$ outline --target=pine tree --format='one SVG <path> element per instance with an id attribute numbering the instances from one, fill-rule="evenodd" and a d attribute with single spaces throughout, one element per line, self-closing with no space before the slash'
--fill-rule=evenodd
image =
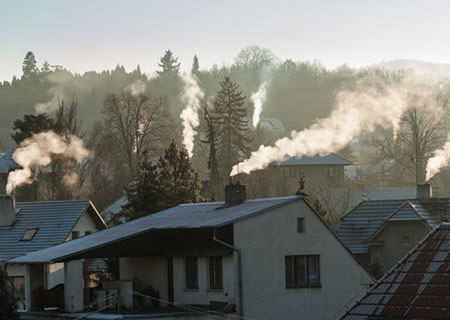
<path id="1" fill-rule="evenodd" d="M 178 58 L 175 58 L 170 50 L 166 50 L 164 56 L 160 58 L 160 63 L 157 64 L 162 68 L 162 71 L 158 71 L 156 72 L 160 75 L 165 74 L 174 75 L 178 75 L 179 73 L 180 67 L 180 63 L 178 62 Z"/>
<path id="2" fill-rule="evenodd" d="M 200 198 L 201 185 L 198 177 L 198 173 L 193 166 L 187 153 L 184 149 L 179 149 L 173 140 L 168 149 L 165 150 L 164 156 L 160 157 L 156 164 L 152 164 L 147 157 L 142 163 L 139 175 L 132 187 L 127 190 L 127 194 L 129 202 L 125 208 L 125 214 L 128 220 L 130 220 L 160 211 L 177 205 L 181 203 L 187 203 L 198 202 Z"/>
<path id="3" fill-rule="evenodd" d="M 3 266 L 0 262 L 0 320 L 14 320 L 18 319 L 17 308 L 17 304 L 12 294 L 12 288 L 9 286 L 6 273 L 3 269 Z"/>
<path id="4" fill-rule="evenodd" d="M 196 75 L 198 74 L 199 70 L 199 63 L 197 55 L 194 55 L 192 67 L 191 72 L 191 74 Z"/>
<path id="5" fill-rule="evenodd" d="M 210 178 L 212 189 L 212 194 L 213 198 L 221 198 L 222 193 L 222 180 L 220 176 L 219 168 L 219 164 L 217 158 L 217 138 L 214 120 L 212 116 L 208 110 L 206 106 L 203 106 L 204 112 L 204 119 L 206 123 L 206 135 L 207 139 L 201 142 L 209 144 L 208 168 L 210 171 Z"/>
<path id="6" fill-rule="evenodd" d="M 32 79 L 33 77 L 37 76 L 38 72 L 38 69 L 36 60 L 34 55 L 30 50 L 26 55 L 24 59 L 22 67 L 23 73 L 23 74 L 22 78 L 28 80 Z"/>
<path id="7" fill-rule="evenodd" d="M 248 127 L 247 109 L 244 104 L 246 98 L 239 89 L 239 85 L 233 82 L 229 77 L 225 77 L 224 81 L 220 82 L 221 89 L 218 92 L 214 101 L 214 119 L 217 125 L 217 133 L 218 143 L 217 152 L 223 169 L 223 173 L 227 174 L 231 173 L 232 166 L 236 164 L 249 154 L 250 150 L 249 146 L 250 140 L 248 136 L 249 125 Z"/>

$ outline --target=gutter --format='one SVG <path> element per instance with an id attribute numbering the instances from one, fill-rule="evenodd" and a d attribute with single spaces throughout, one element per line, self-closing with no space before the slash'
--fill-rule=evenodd
<path id="1" fill-rule="evenodd" d="M 234 246 L 221 240 L 216 237 L 217 232 L 217 228 L 215 227 L 214 226 L 213 233 L 213 241 L 214 241 L 233 250 L 237 253 L 238 265 L 238 282 L 239 304 L 239 315 L 242 319 L 243 315 L 243 295 L 242 274 L 242 265 L 241 250 Z"/>

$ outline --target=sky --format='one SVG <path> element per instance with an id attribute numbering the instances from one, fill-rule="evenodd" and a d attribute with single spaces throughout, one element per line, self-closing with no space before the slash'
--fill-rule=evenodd
<path id="1" fill-rule="evenodd" d="M 317 60 L 330 69 L 345 63 L 356 67 L 365 66 L 387 60 L 406 58 L 439 63 L 450 63 L 450 42 L 448 38 L 450 27 L 450 1 L 380 0 L 331 0 L 297 1 L 279 0 L 275 1 L 225 0 L 122 0 L 42 0 L 36 1 L 0 0 L 0 81 L 11 79 L 13 75 L 22 75 L 21 65 L 26 52 L 33 51 L 40 66 L 46 60 L 52 65 L 61 65 L 74 72 L 80 73 L 91 70 L 113 69 L 118 63 L 130 71 L 139 64 L 143 71 L 151 75 L 158 67 L 159 58 L 170 48 L 180 60 L 185 71 L 190 69 L 194 53 L 198 56 L 201 68 L 208 68 L 215 64 L 230 64 L 242 48 L 249 45 L 257 45 L 268 48 L 281 60 L 290 59 L 297 61 Z"/>

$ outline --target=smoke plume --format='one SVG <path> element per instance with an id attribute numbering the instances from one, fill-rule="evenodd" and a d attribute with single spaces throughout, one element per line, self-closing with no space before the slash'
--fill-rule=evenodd
<path id="1" fill-rule="evenodd" d="M 59 155 L 65 158 L 74 160 L 78 163 L 91 156 L 91 152 L 85 148 L 82 140 L 75 136 L 71 135 L 66 138 L 60 136 L 52 131 L 49 131 L 36 134 L 29 138 L 24 140 L 15 151 L 13 155 L 13 160 L 23 168 L 9 173 L 6 189 L 8 195 L 16 188 L 23 185 L 32 183 L 35 179 L 39 169 L 50 165 L 52 161 L 52 156 Z M 66 174 L 63 178 L 63 182 L 68 185 L 72 185 L 76 183 L 78 176 L 72 172 Z"/>
<path id="2" fill-rule="evenodd" d="M 139 79 L 135 81 L 131 84 L 132 85 L 127 86 L 124 91 L 129 93 L 134 96 L 137 96 L 144 93 L 146 89 L 146 83 L 143 81 Z"/>
<path id="3" fill-rule="evenodd" d="M 426 182 L 430 179 L 436 174 L 440 172 L 440 170 L 448 164 L 450 160 L 450 134 L 449 134 L 446 142 L 442 148 L 434 151 L 433 156 L 428 160 L 426 168 Z"/>
<path id="4" fill-rule="evenodd" d="M 51 97 L 47 102 L 36 103 L 34 107 L 37 113 L 46 113 L 51 112 L 57 110 L 60 102 L 64 96 L 64 87 L 69 81 L 73 80 L 73 76 L 68 72 L 64 71 L 52 72 L 47 78 L 54 85 L 49 89 L 47 94 Z"/>
<path id="5" fill-rule="evenodd" d="M 192 157 L 194 144 L 194 139 L 197 134 L 195 130 L 199 124 L 199 117 L 198 115 L 200 107 L 200 101 L 204 96 L 204 92 L 200 88 L 197 81 L 195 75 L 189 74 L 185 74 L 182 78 L 184 82 L 184 92 L 182 96 L 182 100 L 186 105 L 180 116 L 182 120 L 183 128 L 183 143 L 188 153 L 189 157 Z"/>
<path id="6" fill-rule="evenodd" d="M 254 107 L 254 111 L 252 120 L 253 126 L 254 127 L 256 128 L 259 122 L 263 107 L 264 104 L 266 100 L 266 94 L 268 82 L 264 81 L 259 87 L 257 92 L 252 93 L 250 98 L 253 103 Z"/>
<path id="7" fill-rule="evenodd" d="M 359 81 L 353 89 L 340 91 L 336 96 L 335 107 L 329 117 L 320 119 L 308 128 L 299 132 L 293 131 L 290 138 L 286 137 L 275 142 L 274 146 L 262 146 L 256 151 L 252 153 L 250 158 L 233 167 L 231 175 L 235 175 L 239 172 L 249 173 L 255 170 L 262 169 L 268 166 L 271 162 L 282 161 L 290 157 L 312 156 L 317 154 L 323 155 L 338 151 L 342 149 L 363 131 L 373 131 L 377 126 L 393 128 L 395 133 L 398 129 L 402 115 L 408 107 L 408 90 L 413 84 L 408 78 L 399 84 L 388 84 L 377 82 L 370 77 Z"/>

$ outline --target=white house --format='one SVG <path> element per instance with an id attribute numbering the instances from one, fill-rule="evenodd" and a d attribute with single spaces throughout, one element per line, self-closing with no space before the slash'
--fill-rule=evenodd
<path id="1" fill-rule="evenodd" d="M 234 311 L 240 316 L 255 319 L 331 319 L 367 289 L 372 279 L 303 197 L 299 196 L 245 200 L 245 187 L 239 184 L 226 186 L 226 202 L 183 204 L 79 239 L 13 259 L 9 263 L 38 264 L 64 262 L 66 266 L 66 312 L 76 311 L 83 307 L 83 294 L 81 277 L 82 259 L 104 257 L 120 257 L 120 280 L 113 286 L 109 283 L 102 287 L 115 287 L 118 291 L 123 310 L 129 308 L 141 309 L 143 296 L 159 302 L 160 306 L 176 305 L 195 306 L 202 312 L 184 311 L 183 315 L 208 318 L 207 311 L 225 313 Z M 170 318 L 173 308 L 167 308 L 165 316 Z M 92 318 L 96 318 L 94 309 L 88 314 Z M 47 314 L 43 313 L 41 317 L 52 318 Z M 177 312 L 177 319 L 185 319 Z M 159 306 L 157 313 L 164 313 Z M 152 318 L 160 318 L 153 313 Z M 151 308 L 145 311 L 152 314 Z"/>
<path id="2" fill-rule="evenodd" d="M 106 225 L 90 200 L 42 202 L 15 202 L 11 196 L 0 196 L 0 260 L 7 263 L 12 259 L 77 238 L 105 229 Z M 21 308 L 29 309 L 32 304 L 33 294 L 42 284 L 42 289 L 50 290 L 64 283 L 64 265 L 60 263 L 40 265 L 7 264 L 6 271 L 17 289 L 16 294 L 21 303 Z M 43 279 L 37 283 L 35 279 Z"/>

